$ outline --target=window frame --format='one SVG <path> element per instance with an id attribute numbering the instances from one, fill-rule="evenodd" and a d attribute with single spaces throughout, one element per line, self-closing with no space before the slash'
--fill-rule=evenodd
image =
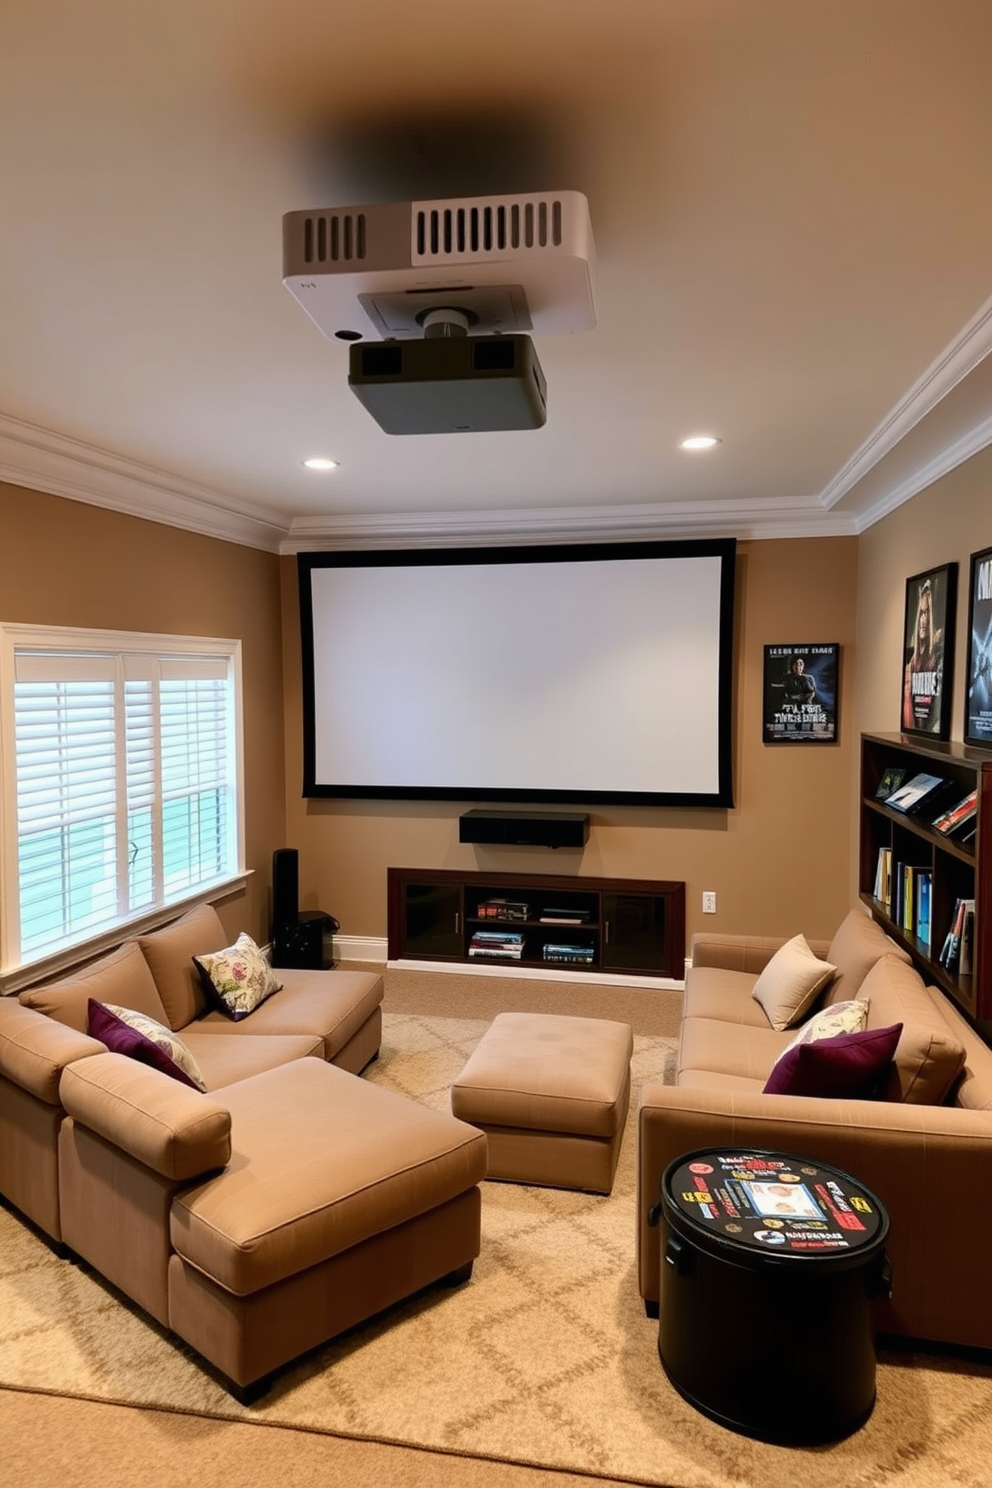
<path id="1" fill-rule="evenodd" d="M 245 810 L 242 642 L 236 639 L 130 631 L 0 622 L 0 993 L 14 991 L 72 967 L 130 938 L 175 918 L 197 904 L 218 901 L 245 885 L 250 876 L 245 857 Z M 118 919 L 94 934 L 82 936 L 46 955 L 10 958 L 11 930 L 16 928 L 19 949 L 20 905 L 18 870 L 17 790 L 15 719 L 15 658 L 18 651 L 29 650 L 102 654 L 115 658 L 127 653 L 158 657 L 227 658 L 232 690 L 234 788 L 233 793 L 233 825 L 234 869 L 215 880 L 197 885 L 189 894 Z M 115 776 L 124 806 L 126 816 L 126 786 L 121 774 L 123 731 L 119 729 Z"/>

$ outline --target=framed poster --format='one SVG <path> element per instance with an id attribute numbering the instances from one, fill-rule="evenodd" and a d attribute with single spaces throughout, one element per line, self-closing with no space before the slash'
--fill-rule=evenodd
<path id="1" fill-rule="evenodd" d="M 971 555 L 968 624 L 968 645 L 965 702 L 964 739 L 966 743 L 992 748 L 992 547 Z"/>
<path id="2" fill-rule="evenodd" d="M 837 711 L 839 643 L 806 643 L 770 645 L 764 646 L 763 743 L 831 743 L 837 740 Z"/>
<path id="3" fill-rule="evenodd" d="M 957 563 L 950 563 L 910 577 L 906 584 L 901 715 L 901 731 L 946 740 L 949 734 L 957 576 Z"/>

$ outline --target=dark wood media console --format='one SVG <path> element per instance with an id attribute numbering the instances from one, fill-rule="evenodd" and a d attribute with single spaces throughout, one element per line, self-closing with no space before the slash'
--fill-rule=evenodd
<path id="1" fill-rule="evenodd" d="M 388 953 L 390 960 L 413 959 L 563 970 L 580 974 L 591 971 L 683 979 L 685 954 L 685 887 L 683 882 L 606 879 L 584 877 L 390 868 L 388 872 Z"/>

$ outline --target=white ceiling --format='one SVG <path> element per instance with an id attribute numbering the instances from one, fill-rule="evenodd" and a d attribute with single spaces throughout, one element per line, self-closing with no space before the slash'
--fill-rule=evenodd
<path id="1" fill-rule="evenodd" d="M 575 536 L 817 535 L 857 532 L 992 440 L 992 3 L 982 0 L 401 0 L 5 0 L 0 26 L 0 478 L 267 548 Z M 598 326 L 588 333 L 535 340 L 549 386 L 549 422 L 540 431 L 395 438 L 382 433 L 347 387 L 347 346 L 323 338 L 281 283 L 281 217 L 291 209 L 565 188 L 588 196 L 599 261 Z M 710 455 L 686 455 L 676 442 L 703 429 L 723 441 Z M 330 476 L 301 468 L 312 453 L 341 461 Z"/>

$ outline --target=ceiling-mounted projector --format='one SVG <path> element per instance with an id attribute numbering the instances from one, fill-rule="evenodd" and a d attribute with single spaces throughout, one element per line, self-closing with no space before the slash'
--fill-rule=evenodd
<path id="1" fill-rule="evenodd" d="M 386 432 L 401 434 L 536 428 L 546 421 L 546 384 L 528 333 L 557 334 L 584 331 L 595 326 L 595 251 L 586 197 L 575 191 L 373 205 L 287 213 L 283 220 L 283 281 L 325 336 L 359 344 L 351 346 L 349 385 Z M 384 346 L 369 345 L 367 337 L 387 342 Z"/>

